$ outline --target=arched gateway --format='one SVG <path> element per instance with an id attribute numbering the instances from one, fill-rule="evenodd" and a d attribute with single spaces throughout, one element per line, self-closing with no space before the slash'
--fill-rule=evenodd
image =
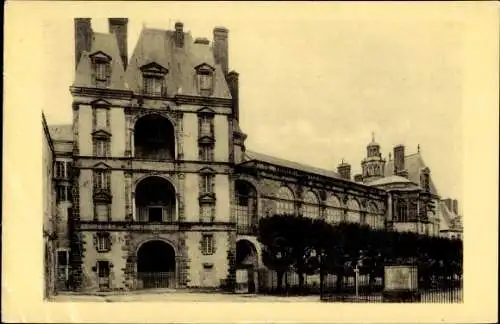
<path id="1" fill-rule="evenodd" d="M 137 270 L 138 288 L 176 288 L 176 272 L 175 249 L 169 244 L 160 240 L 153 240 L 144 243 L 139 248 L 137 252 Z"/>
<path id="2" fill-rule="evenodd" d="M 252 293 L 257 292 L 258 288 L 258 254 L 256 249 L 253 243 L 245 239 L 239 239 L 236 244 L 236 262 L 237 290 L 241 292 L 245 292 Z"/>

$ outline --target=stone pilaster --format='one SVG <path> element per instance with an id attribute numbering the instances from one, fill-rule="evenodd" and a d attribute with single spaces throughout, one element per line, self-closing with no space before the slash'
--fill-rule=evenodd
<path id="1" fill-rule="evenodd" d="M 125 220 L 127 221 L 131 221 L 133 220 L 132 207 L 132 173 L 128 171 L 127 170 L 124 174 L 125 198 Z"/>
<path id="2" fill-rule="evenodd" d="M 236 231 L 228 232 L 228 249 L 227 253 L 228 269 L 228 275 L 226 279 L 225 285 L 225 289 L 229 291 L 234 292 L 236 285 Z"/>
<path id="3" fill-rule="evenodd" d="M 186 243 L 186 233 L 180 231 L 178 241 L 178 256 L 176 256 L 177 272 L 178 277 L 177 280 L 179 287 L 186 287 L 190 281 L 189 276 L 190 260 L 188 254 L 188 246 Z"/>
<path id="4" fill-rule="evenodd" d="M 185 193 L 184 187 L 185 189 L 185 174 L 183 173 L 179 173 L 178 176 L 178 188 L 179 192 L 177 193 L 178 203 L 178 221 L 182 222 L 183 221 L 185 220 L 185 205 L 184 201 Z"/>

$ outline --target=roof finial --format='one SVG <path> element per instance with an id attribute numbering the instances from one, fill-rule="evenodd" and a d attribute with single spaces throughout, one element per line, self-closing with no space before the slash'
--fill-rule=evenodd
<path id="1" fill-rule="evenodd" d="M 420 146 L 418 143 L 417 148 L 417 152 L 420 153 Z"/>
<path id="2" fill-rule="evenodd" d="M 391 158 L 392 156 L 390 151 L 388 155 L 389 161 L 391 161 Z"/>
<path id="3" fill-rule="evenodd" d="M 375 142 L 375 134 L 372 130 L 371 136 L 372 134 L 372 142 Z"/>

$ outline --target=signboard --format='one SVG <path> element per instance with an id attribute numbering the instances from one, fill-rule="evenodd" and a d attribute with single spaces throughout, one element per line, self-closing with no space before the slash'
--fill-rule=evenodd
<path id="1" fill-rule="evenodd" d="M 396 266 L 386 266 L 384 270 L 385 280 L 385 285 L 384 289 L 387 291 L 399 291 L 403 290 L 410 291 L 414 291 L 418 290 L 418 280 L 417 269 L 415 266 L 403 265 Z"/>

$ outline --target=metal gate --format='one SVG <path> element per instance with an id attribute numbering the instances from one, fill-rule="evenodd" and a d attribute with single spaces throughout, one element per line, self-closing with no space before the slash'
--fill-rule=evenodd
<path id="1" fill-rule="evenodd" d="M 138 272 L 137 275 L 136 283 L 135 287 L 138 289 L 145 289 L 166 288 L 176 288 L 175 279 L 175 272 Z"/>

